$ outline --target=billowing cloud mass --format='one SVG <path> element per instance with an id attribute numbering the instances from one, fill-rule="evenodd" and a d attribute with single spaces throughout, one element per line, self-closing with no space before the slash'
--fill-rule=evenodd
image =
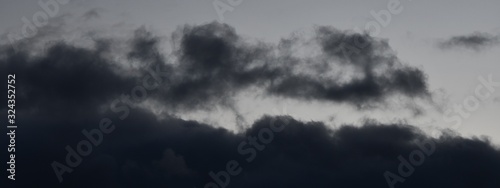
<path id="1" fill-rule="evenodd" d="M 444 49 L 461 48 L 471 49 L 477 51 L 479 51 L 485 48 L 493 46 L 500 44 L 500 37 L 485 33 L 476 32 L 469 35 L 455 36 L 452 37 L 439 43 L 439 46 Z"/>
<path id="2" fill-rule="evenodd" d="M 16 54 L 7 56 L 4 61 L 14 61 L 18 63 L 2 64 L 2 68 L 18 72 L 22 74 L 44 74 L 50 70 L 51 76 L 60 78 L 67 74 L 69 79 L 61 79 L 49 86 L 45 86 L 33 83 L 33 87 L 52 88 L 66 99 L 87 95 L 90 87 L 101 90 L 97 95 L 114 97 L 133 85 L 143 81 L 139 78 L 128 75 L 124 72 L 134 72 L 139 75 L 145 75 L 153 69 L 160 69 L 163 75 L 159 75 L 167 87 L 161 87 L 147 94 L 150 98 L 172 108 L 186 110 L 205 108 L 215 105 L 231 105 L 234 94 L 252 88 L 260 88 L 267 95 L 303 100 L 312 100 L 352 104 L 360 108 L 372 107 L 384 103 L 387 98 L 397 95 L 412 98 L 425 98 L 430 95 L 427 88 L 426 75 L 420 69 L 400 63 L 386 41 L 361 34 L 338 30 L 328 27 L 318 27 L 314 37 L 308 41 L 309 45 L 303 45 L 298 38 L 285 38 L 278 46 L 262 42 L 252 43 L 238 35 L 233 28 L 224 24 L 212 23 L 207 25 L 181 27 L 173 36 L 173 41 L 177 44 L 171 54 L 165 54 L 159 47 L 161 39 L 142 29 L 137 29 L 125 55 L 128 63 L 118 62 L 112 58 L 113 40 L 98 39 L 92 49 L 84 48 L 76 48 L 66 43 L 59 43 L 51 47 L 44 56 L 28 59 L 22 49 Z M 300 57 L 293 52 L 298 48 L 318 48 L 315 53 L 306 57 Z M 95 97 L 88 100 L 104 100 L 94 102 L 103 102 L 109 98 Z M 82 78 L 93 74 L 90 81 Z M 32 76 L 38 79 L 56 79 L 47 77 L 43 78 Z M 85 105 L 90 101 L 78 101 Z M 117 87 L 106 87 L 114 84 Z"/>
<path id="3" fill-rule="evenodd" d="M 224 98 L 230 98 L 239 91 L 253 87 L 262 88 L 266 94 L 302 100 L 315 100 L 348 103 L 363 107 L 367 107 L 374 103 L 383 103 L 386 97 L 398 94 L 409 97 L 427 97 L 428 93 L 425 74 L 419 69 L 401 64 L 388 45 L 386 41 L 375 39 L 367 35 L 347 32 L 325 27 L 318 27 L 315 36 L 311 41 L 315 46 L 309 48 L 319 47 L 318 51 L 313 55 L 305 57 L 300 57 L 294 54 L 294 48 L 304 47 L 295 39 L 285 39 L 278 45 L 267 44 L 262 42 L 251 43 L 241 37 L 229 25 L 215 23 L 204 25 L 183 27 L 176 32 L 173 39 L 180 46 L 174 53 L 178 61 L 176 65 L 171 66 L 168 70 L 173 70 L 172 75 L 169 79 L 169 88 L 161 90 L 160 100 L 168 104 L 172 104 L 187 108 L 193 108 L 213 103 Z M 147 43 L 137 43 L 137 49 L 142 49 L 146 53 L 140 53 L 140 60 L 144 61 L 152 56 L 147 54 L 155 51 L 154 40 Z"/>
<path id="4" fill-rule="evenodd" d="M 500 183 L 497 178 L 500 173 L 500 152 L 484 140 L 463 138 L 450 134 L 437 139 L 430 138 L 419 132 L 417 128 L 405 125 L 384 125 L 369 123 L 362 127 L 346 126 L 333 130 L 319 122 L 300 122 L 288 117 L 265 117 L 255 122 L 251 128 L 242 133 L 238 134 L 195 122 L 176 119 L 157 121 L 153 114 L 136 109 L 125 121 L 117 120 L 113 122 L 116 130 L 110 134 L 105 134 L 102 143 L 88 156 L 84 157 L 81 165 L 74 168 L 72 173 L 65 173 L 63 183 L 59 183 L 50 165 L 55 160 L 65 164 L 67 153 L 64 149 L 67 144 L 75 148 L 78 142 L 85 137 L 78 132 L 83 129 L 90 130 L 97 128 L 98 121 L 74 121 L 67 119 L 28 125 L 24 120 L 25 130 L 20 145 L 28 145 L 31 147 L 19 151 L 19 178 L 27 178 L 31 181 L 17 181 L 26 186 L 48 185 L 55 187 L 200 187 L 215 181 L 209 174 L 226 170 L 228 162 L 236 160 L 241 168 L 239 175 L 230 176 L 229 187 L 302 187 L 306 186 L 325 187 L 389 187 L 384 173 L 389 172 L 404 179 L 404 182 L 397 182 L 395 187 L 447 187 L 455 185 L 462 187 L 473 185 L 481 187 L 497 187 Z M 409 156 L 414 151 L 420 151 L 425 154 L 421 164 L 412 166 L 411 176 L 404 177 L 398 173 L 403 160 L 410 161 Z M 273 133 L 272 139 L 268 144 L 266 139 L 272 138 L 266 134 L 259 140 L 262 130 L 270 130 L 273 125 L 284 126 L 283 130 Z M 251 138 L 257 139 L 257 144 L 251 144 Z M 428 148 L 429 156 L 420 148 Z M 34 132 L 34 125 L 43 127 Z M 42 118 L 33 119 L 29 120 L 38 122 Z"/>
<path id="5" fill-rule="evenodd" d="M 386 125 L 370 121 L 359 127 L 347 124 L 335 130 L 321 122 L 303 122 L 288 116 L 264 116 L 242 131 L 236 132 L 195 121 L 180 119 L 175 113 L 158 115 L 149 105 L 153 104 L 184 111 L 206 109 L 213 105 L 232 105 L 235 93 L 257 88 L 267 95 L 302 100 L 312 100 L 350 104 L 360 107 L 372 106 L 394 96 L 413 98 L 428 96 L 425 74 L 420 69 L 400 63 L 386 41 L 363 34 L 342 31 L 329 27 L 318 27 L 313 38 L 285 38 L 277 45 L 260 42 L 252 42 L 240 36 L 228 25 L 213 23 L 204 25 L 180 27 L 172 36 L 173 52 L 165 55 L 160 46 L 161 39 L 142 29 L 138 29 L 122 49 L 114 39 L 96 38 L 92 47 L 81 47 L 61 42 L 55 44 L 40 54 L 33 55 L 29 46 L 15 51 L 5 46 L 0 49 L 0 74 L 16 73 L 16 111 L 19 136 L 17 140 L 17 187 L 225 187 L 274 187 L 389 187 L 387 177 L 397 187 L 499 187 L 500 151 L 484 139 L 468 139 L 449 132 L 438 138 L 429 137 L 412 125 L 396 124 Z M 311 48 L 311 53 L 305 56 L 295 53 L 297 49 Z M 6 114 L 7 107 L 0 106 L 1 113 Z M 84 142 L 92 145 L 90 149 L 81 146 Z M 124 54 L 124 62 L 114 57 Z M 5 91 L 0 97 L 6 98 Z"/>

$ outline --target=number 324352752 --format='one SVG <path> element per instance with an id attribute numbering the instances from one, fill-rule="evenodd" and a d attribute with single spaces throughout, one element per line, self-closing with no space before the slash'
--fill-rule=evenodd
<path id="1" fill-rule="evenodd" d="M 10 74 L 9 73 L 7 83 L 8 81 L 7 90 L 8 88 L 7 94 L 8 92 L 8 120 L 10 124 L 14 124 L 15 120 L 15 74 Z"/>

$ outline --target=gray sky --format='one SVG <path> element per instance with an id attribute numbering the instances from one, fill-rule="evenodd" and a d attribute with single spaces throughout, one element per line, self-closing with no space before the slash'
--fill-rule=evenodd
<path id="1" fill-rule="evenodd" d="M 500 24 L 497 20 L 500 16 L 500 1 L 492 0 L 469 1 L 457 0 L 432 1 L 428 0 L 416 1 L 402 0 L 400 5 L 404 8 L 400 14 L 393 15 L 388 25 L 382 28 L 378 37 L 388 39 L 390 45 L 402 62 L 421 68 L 427 74 L 430 88 L 435 95 L 435 101 L 439 104 L 443 103 L 445 110 L 457 104 L 462 104 L 467 97 L 474 95 L 475 89 L 480 83 L 478 76 L 487 78 L 490 73 L 495 81 L 500 81 L 499 45 L 492 45 L 478 51 L 460 48 L 444 49 L 437 47 L 438 42 L 454 36 L 467 35 L 477 32 L 488 33 L 497 37 L 500 33 Z M 238 33 L 250 39 L 262 40 L 268 42 L 276 42 L 294 32 L 307 34 L 316 25 L 327 25 L 346 30 L 351 30 L 357 27 L 361 28 L 374 19 L 369 12 L 387 9 L 388 0 L 365 1 L 353 0 L 319 1 L 277 0 L 272 1 L 256 0 L 243 0 L 243 3 L 224 13 L 224 22 L 234 27 Z M 73 0 L 61 6 L 57 16 L 66 15 L 69 20 L 80 20 L 76 22 L 69 22 L 67 27 L 73 27 L 72 32 L 76 32 L 78 28 L 107 28 L 114 31 L 125 29 L 132 29 L 142 26 L 152 30 L 159 35 L 168 36 L 179 26 L 186 24 L 201 24 L 220 20 L 211 0 L 184 1 L 178 0 L 161 1 L 149 0 L 142 1 L 122 0 L 85 1 L 81 0 Z M 394 109 L 366 111 L 358 111 L 349 106 L 330 103 L 312 102 L 308 103 L 299 101 L 257 97 L 253 95 L 243 95 L 239 98 L 238 109 L 246 118 L 247 124 L 264 114 L 287 113 L 301 119 L 329 121 L 334 116 L 333 126 L 345 123 L 358 123 L 364 118 L 373 118 L 383 122 L 389 122 L 397 120 L 404 120 L 421 127 L 431 126 L 444 127 L 450 126 L 449 122 L 443 121 L 444 114 L 430 105 L 426 105 L 427 113 L 416 117 L 399 107 Z M 496 143 L 500 143 L 500 115 L 500 103 L 493 98 L 500 97 L 500 87 L 487 99 L 481 102 L 477 110 L 470 112 L 471 116 L 463 119 L 462 128 L 458 131 L 466 136 L 475 135 L 490 135 Z M 3 4 L 0 8 L 0 32 L 17 33 L 21 32 L 23 16 L 31 19 L 34 14 L 42 9 L 36 1 L 24 1 L 2 0 Z M 226 111 L 207 114 L 203 112 L 183 115 L 190 118 L 217 122 L 221 125 L 234 124 L 234 116 Z M 96 11 L 84 22 L 83 15 L 92 9 Z"/>

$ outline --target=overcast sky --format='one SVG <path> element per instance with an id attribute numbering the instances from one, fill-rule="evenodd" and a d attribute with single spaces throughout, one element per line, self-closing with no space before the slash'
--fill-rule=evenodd
<path id="1" fill-rule="evenodd" d="M 344 125 L 359 127 L 373 121 L 382 124 L 408 124 L 419 128 L 436 139 L 444 129 L 451 129 L 466 138 L 485 135 L 496 145 L 500 145 L 500 55 L 500 1 L 494 0 L 469 1 L 463 0 L 422 1 L 400 0 L 396 11 L 390 12 L 390 0 L 363 1 L 359 0 L 311 1 L 289 0 L 243 0 L 239 3 L 232 4 L 224 0 L 199 0 L 193 1 L 171 0 L 147 0 L 143 1 L 121 0 L 71 0 L 65 4 L 57 3 L 58 10 L 50 15 L 38 1 L 23 1 L 3 0 L 0 9 L 0 40 L 4 47 L 11 47 L 41 59 L 19 60 L 2 50 L 3 72 L 17 71 L 22 80 L 25 76 L 26 90 L 18 100 L 28 97 L 33 107 L 28 104 L 20 107 L 33 121 L 42 116 L 63 117 L 95 124 L 109 111 L 108 107 L 119 94 L 130 92 L 134 85 L 132 80 L 147 72 L 140 62 L 146 61 L 153 65 L 167 65 L 173 76 L 168 78 L 170 86 L 166 86 L 131 108 L 144 110 L 149 115 L 128 121 L 137 123 L 146 117 L 175 122 L 192 120 L 211 127 L 221 127 L 235 133 L 244 133 L 257 128 L 263 115 L 288 115 L 301 123 L 313 121 L 324 123 L 325 127 L 335 129 Z M 49 76 L 59 71 L 72 72 L 72 68 L 65 69 L 52 64 L 58 54 L 70 54 L 66 61 L 85 57 L 67 46 L 51 47 L 48 41 L 61 41 L 101 58 L 105 68 L 88 69 L 97 77 L 75 83 L 100 82 L 101 76 L 107 80 L 102 84 L 89 84 L 104 91 L 86 91 L 85 87 L 64 89 L 58 86 L 44 85 L 71 75 L 62 73 L 61 78 Z M 346 58 L 344 53 L 337 53 L 339 36 L 342 40 L 359 37 L 371 45 Z M 23 34 L 26 21 L 33 22 L 38 12 L 44 12 L 51 18 L 30 37 Z M 56 97 L 52 113 L 39 111 L 40 105 L 46 104 L 44 98 Z M 198 30 L 204 31 L 202 38 L 230 43 L 235 46 L 218 46 L 198 38 Z M 58 105 L 73 105 L 78 115 L 65 114 Z M 213 75 L 200 82 L 186 83 L 185 80 L 204 78 L 209 73 Z M 38 93 L 42 91 L 49 93 L 63 92 L 62 96 Z M 64 152 L 64 145 L 72 143 L 67 141 L 56 149 Z M 98 106 L 103 112 L 87 112 Z M 37 86 L 37 76 L 46 78 Z M 62 120 L 56 123 L 49 121 L 45 126 L 66 122 Z M 374 31 L 370 24 L 377 24 L 379 30 Z M 110 77 L 110 73 L 119 73 L 123 76 Z M 26 63 L 11 65 L 14 60 Z M 73 134 L 80 134 L 81 125 Z M 44 75 L 36 70 L 46 70 Z M 197 61 L 211 62 L 206 65 Z M 55 82 L 63 86 L 66 82 Z"/>
<path id="2" fill-rule="evenodd" d="M 309 35 L 315 26 L 331 26 L 343 30 L 364 29 L 368 22 L 376 20 L 371 13 L 387 9 L 388 1 L 319 1 L 315 2 L 303 1 L 244 1 L 229 11 L 223 12 L 223 20 L 220 19 L 212 1 L 156 1 L 152 0 L 142 1 L 85 1 L 75 0 L 68 4 L 62 5 L 57 15 L 81 22 L 66 23 L 71 28 L 65 37 L 71 40 L 83 34 L 77 30 L 105 30 L 112 33 L 126 32 L 137 27 L 143 26 L 166 38 L 165 44 L 169 49 L 168 38 L 175 29 L 186 24 L 204 24 L 216 20 L 229 24 L 241 35 L 250 39 L 277 43 L 280 39 L 288 37 L 294 33 Z M 454 36 L 467 36 L 478 32 L 498 36 L 500 32 L 498 21 L 500 4 L 496 1 L 414 1 L 403 0 L 400 5 L 402 9 L 401 13 L 392 16 L 387 26 L 382 28 L 376 37 L 386 39 L 401 61 L 413 66 L 421 68 L 427 75 L 430 91 L 436 94 L 435 100 L 446 104 L 443 109 L 452 108 L 456 104 L 462 104 L 467 97 L 474 94 L 474 90 L 480 83 L 477 78 L 481 76 L 486 77 L 491 73 L 494 80 L 498 80 L 498 53 L 500 49 L 497 45 L 489 45 L 479 50 L 463 48 L 443 49 L 437 44 Z M 273 109 L 282 109 L 285 104 L 287 112 L 302 118 L 309 118 L 315 120 L 325 120 L 336 113 L 340 123 L 356 122 L 359 118 L 368 117 L 391 120 L 395 118 L 405 119 L 419 125 L 426 126 L 455 123 L 443 122 L 443 115 L 430 111 L 423 116 L 415 117 L 398 113 L 401 110 L 379 112 L 357 112 L 354 116 L 350 108 L 332 104 L 296 103 L 297 101 L 286 101 L 281 104 L 272 104 L 268 101 L 241 100 L 239 107 L 242 112 L 248 113 L 250 117 L 256 118 L 265 113 L 271 113 Z M 500 97 L 500 93 L 494 92 L 492 97 L 481 103 L 479 108 L 463 121 L 463 128 L 459 131 L 466 135 L 487 135 L 492 137 L 496 142 L 500 142 L 500 128 L 497 123 L 500 117 L 495 115 L 500 109 L 500 104 L 494 97 Z M 0 30 L 10 33 L 20 33 L 22 28 L 22 17 L 31 18 L 38 11 L 44 10 L 37 3 L 25 1 L 7 1 L 6 6 L 2 6 Z M 232 117 L 224 113 L 220 115 L 203 115 L 214 121 L 233 121 Z M 87 13 L 86 19 L 79 18 Z M 250 124 L 255 119 L 247 119 Z M 197 114 L 192 118 L 201 118 Z M 449 101 L 441 101 L 442 97 Z"/>

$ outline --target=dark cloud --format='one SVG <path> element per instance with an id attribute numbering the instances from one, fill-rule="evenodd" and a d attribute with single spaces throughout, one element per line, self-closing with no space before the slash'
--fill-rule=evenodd
<path id="1" fill-rule="evenodd" d="M 83 113 L 91 113 L 97 110 L 99 106 L 125 92 L 136 85 L 136 80 L 132 78 L 122 77 L 118 76 L 114 70 L 118 68 L 101 57 L 97 51 L 69 46 L 63 43 L 58 43 L 50 48 L 43 57 L 30 57 L 25 51 L 21 51 L 0 60 L 0 72 L 3 76 L 9 73 L 17 73 L 18 90 L 23 92 L 18 93 L 16 99 L 23 102 L 18 104 L 18 108 L 25 109 L 38 114 L 50 115 L 54 118 L 71 114 L 79 117 Z"/>
<path id="2" fill-rule="evenodd" d="M 427 89 L 426 76 L 420 69 L 399 63 L 386 41 L 373 38 L 365 34 L 352 33 L 325 27 L 317 27 L 315 36 L 309 41 L 321 49 L 317 54 L 310 57 L 301 57 L 294 54 L 291 48 L 315 48 L 308 46 L 304 46 L 293 39 L 285 39 L 278 45 L 269 44 L 262 42 L 250 42 L 238 35 L 232 27 L 222 24 L 212 23 L 198 26 L 184 26 L 173 34 L 174 51 L 166 54 L 160 46 L 162 39 L 143 29 L 138 29 L 130 41 L 125 62 L 115 62 L 111 48 L 115 45 L 112 40 L 95 39 L 95 48 L 78 48 L 61 42 L 49 48 L 47 53 L 37 58 L 24 57 L 30 52 L 26 49 L 23 54 L 9 55 L 2 60 L 9 62 L 13 58 L 21 58 L 19 63 L 12 65 L 5 63 L 0 65 L 24 75 L 41 70 L 52 73 L 54 77 L 60 78 L 59 82 L 73 82 L 64 84 L 56 84 L 48 83 L 51 78 L 43 78 L 54 91 L 52 98 L 71 92 L 77 95 L 88 94 L 81 91 L 94 84 L 102 91 L 93 100 L 106 101 L 102 97 L 116 96 L 131 86 L 142 82 L 143 77 L 133 77 L 128 71 L 143 75 L 149 74 L 151 69 L 162 69 L 163 86 L 148 93 L 149 97 L 172 109 L 188 110 L 209 108 L 215 105 L 231 106 L 235 95 L 242 91 L 257 87 L 268 95 L 303 100 L 313 100 L 352 104 L 360 108 L 372 107 L 386 102 L 387 97 L 398 95 L 413 98 L 424 98 L 430 95 Z M 38 87 L 40 80 L 25 82 L 25 87 Z M 93 69 L 99 72 L 87 81 Z M 347 69 L 352 69 L 352 75 L 344 75 Z M 116 87 L 106 87 L 110 85 L 116 82 Z M 112 70 L 128 69 L 123 71 Z"/>
<path id="3" fill-rule="evenodd" d="M 498 36 L 490 35 L 492 34 L 484 33 L 477 32 L 469 35 L 455 36 L 443 41 L 439 42 L 439 46 L 444 49 L 456 48 L 457 47 L 475 50 L 475 51 L 479 51 L 487 47 L 495 46 L 496 45 L 500 44 L 500 40 Z"/>
<path id="4" fill-rule="evenodd" d="M 194 121 L 180 119 L 174 114 L 158 116 L 150 107 L 136 107 L 144 101 L 130 98 L 131 92 L 154 83 L 159 84 L 147 90 L 147 100 L 164 107 L 187 110 L 208 109 L 213 105 L 231 105 L 235 93 L 254 88 L 261 88 L 266 94 L 296 99 L 340 102 L 361 106 L 382 103 L 394 94 L 411 98 L 428 96 L 424 73 L 419 69 L 400 63 L 385 41 L 362 34 L 340 31 L 327 27 L 318 27 L 313 38 L 303 40 L 320 49 L 309 57 L 302 57 L 294 54 L 294 48 L 309 48 L 299 39 L 287 38 L 277 45 L 260 42 L 251 42 L 239 35 L 228 25 L 212 23 L 207 25 L 181 27 L 173 36 L 174 51 L 167 55 L 161 47 L 162 39 L 143 29 L 138 29 L 126 44 L 124 50 L 125 61 L 115 61 L 117 43 L 113 40 L 95 38 L 93 47 L 79 47 L 61 42 L 55 44 L 39 55 L 30 55 L 31 48 L 22 48 L 16 53 L 10 48 L 0 48 L 0 75 L 16 73 L 16 111 L 19 136 L 17 140 L 17 187 L 202 187 L 213 180 L 210 175 L 211 170 L 216 173 L 227 168 L 227 163 L 234 160 L 241 164 L 241 173 L 231 178 L 230 187 L 387 187 L 384 175 L 387 170 L 398 175 L 399 155 L 407 158 L 423 141 L 435 143 L 435 152 L 425 158 L 424 164 L 415 168 L 415 172 L 397 186 L 406 187 L 499 187 L 500 152 L 486 140 L 464 138 L 450 133 L 436 139 L 429 137 L 411 125 L 385 125 L 369 122 L 360 127 L 348 125 L 333 130 L 321 122 L 302 122 L 289 117 L 263 117 L 239 133 Z M 103 121 L 108 119 L 114 127 L 112 132 L 103 134 L 102 142 L 92 150 L 72 172 L 63 175 L 64 181 L 60 184 L 51 165 L 55 161 L 66 164 L 67 146 L 74 148 L 83 140 L 90 139 L 82 132 L 95 131 Z M 269 143 L 256 146 L 252 141 L 254 137 L 270 138 L 270 134 L 274 135 Z M 336 75 L 340 70 L 352 70 L 352 75 Z M 283 130 L 269 132 L 274 126 L 284 126 Z M 117 100 L 120 110 L 109 108 Z M 355 51 L 347 54 L 341 45 Z M 6 106 L 1 106 L 0 113 L 6 114 Z M 6 98 L 6 92 L 1 92 L 0 98 Z"/>
<path id="5" fill-rule="evenodd" d="M 201 105 L 197 101 L 189 102 L 201 98 L 207 101 L 217 101 L 214 97 L 230 98 L 237 91 L 255 86 L 261 88 L 271 95 L 299 99 L 352 103 L 359 107 L 365 107 L 375 103 L 384 103 L 386 98 L 397 94 L 409 97 L 428 97 L 428 93 L 425 74 L 417 68 L 401 64 L 388 45 L 386 41 L 373 38 L 365 34 L 360 34 L 341 31 L 326 27 L 318 27 L 315 36 L 310 42 L 321 48 L 319 53 L 311 57 L 300 57 L 292 53 L 292 48 L 304 46 L 292 38 L 285 39 L 278 45 L 267 44 L 262 42 L 252 43 L 238 35 L 231 26 L 215 23 L 198 26 L 186 26 L 178 30 L 173 38 L 181 47 L 174 53 L 179 59 L 178 70 L 182 81 L 173 83 L 167 96 L 169 101 L 186 101 L 181 104 Z M 342 69 L 354 68 L 354 76 L 345 79 L 339 78 Z"/>
<path id="6" fill-rule="evenodd" d="M 60 185 L 50 165 L 54 160 L 64 163 L 66 153 L 64 148 L 67 144 L 73 147 L 81 140 L 86 138 L 79 132 L 83 128 L 90 130 L 97 127 L 97 121 L 80 122 L 69 119 L 58 119 L 51 123 L 42 123 L 37 119 L 29 119 L 37 122 L 37 126 L 47 125 L 37 131 L 23 129 L 23 137 L 19 138 L 20 146 L 24 146 L 18 153 L 18 184 L 22 187 L 38 186 L 67 187 L 202 187 L 206 184 L 214 181 L 209 174 L 225 170 L 228 162 L 233 160 L 237 161 L 242 169 L 239 175 L 231 176 L 229 187 L 302 187 L 306 186 L 323 187 L 389 187 L 383 174 L 387 171 L 399 175 L 398 169 L 400 162 L 397 156 L 401 156 L 407 160 L 413 151 L 421 151 L 421 143 L 430 142 L 435 143 L 435 151 L 425 158 L 422 165 L 416 166 L 412 175 L 404 177 L 405 182 L 396 183 L 396 187 L 498 187 L 500 183 L 497 178 L 500 173 L 500 152 L 487 141 L 480 139 L 468 139 L 448 133 L 437 139 L 428 137 L 416 128 L 408 125 L 367 123 L 360 127 L 346 125 L 333 130 L 320 122 L 301 122 L 289 117 L 263 117 L 242 133 L 236 134 L 224 129 L 219 129 L 200 123 L 172 118 L 158 121 L 152 113 L 135 109 L 125 121 L 121 121 L 112 114 L 103 115 L 113 118 L 116 129 L 113 133 L 105 135 L 102 144 L 94 148 L 92 154 L 83 158 L 83 163 L 72 172 L 63 175 L 64 180 Z M 258 138 L 262 131 L 268 129 L 273 125 L 284 126 L 284 130 L 273 133 L 273 140 L 268 144 L 258 141 L 264 148 L 260 151 L 250 144 L 249 137 Z M 243 154 L 238 151 L 239 146 L 247 151 Z M 95 120 L 101 117 L 88 117 Z"/>

